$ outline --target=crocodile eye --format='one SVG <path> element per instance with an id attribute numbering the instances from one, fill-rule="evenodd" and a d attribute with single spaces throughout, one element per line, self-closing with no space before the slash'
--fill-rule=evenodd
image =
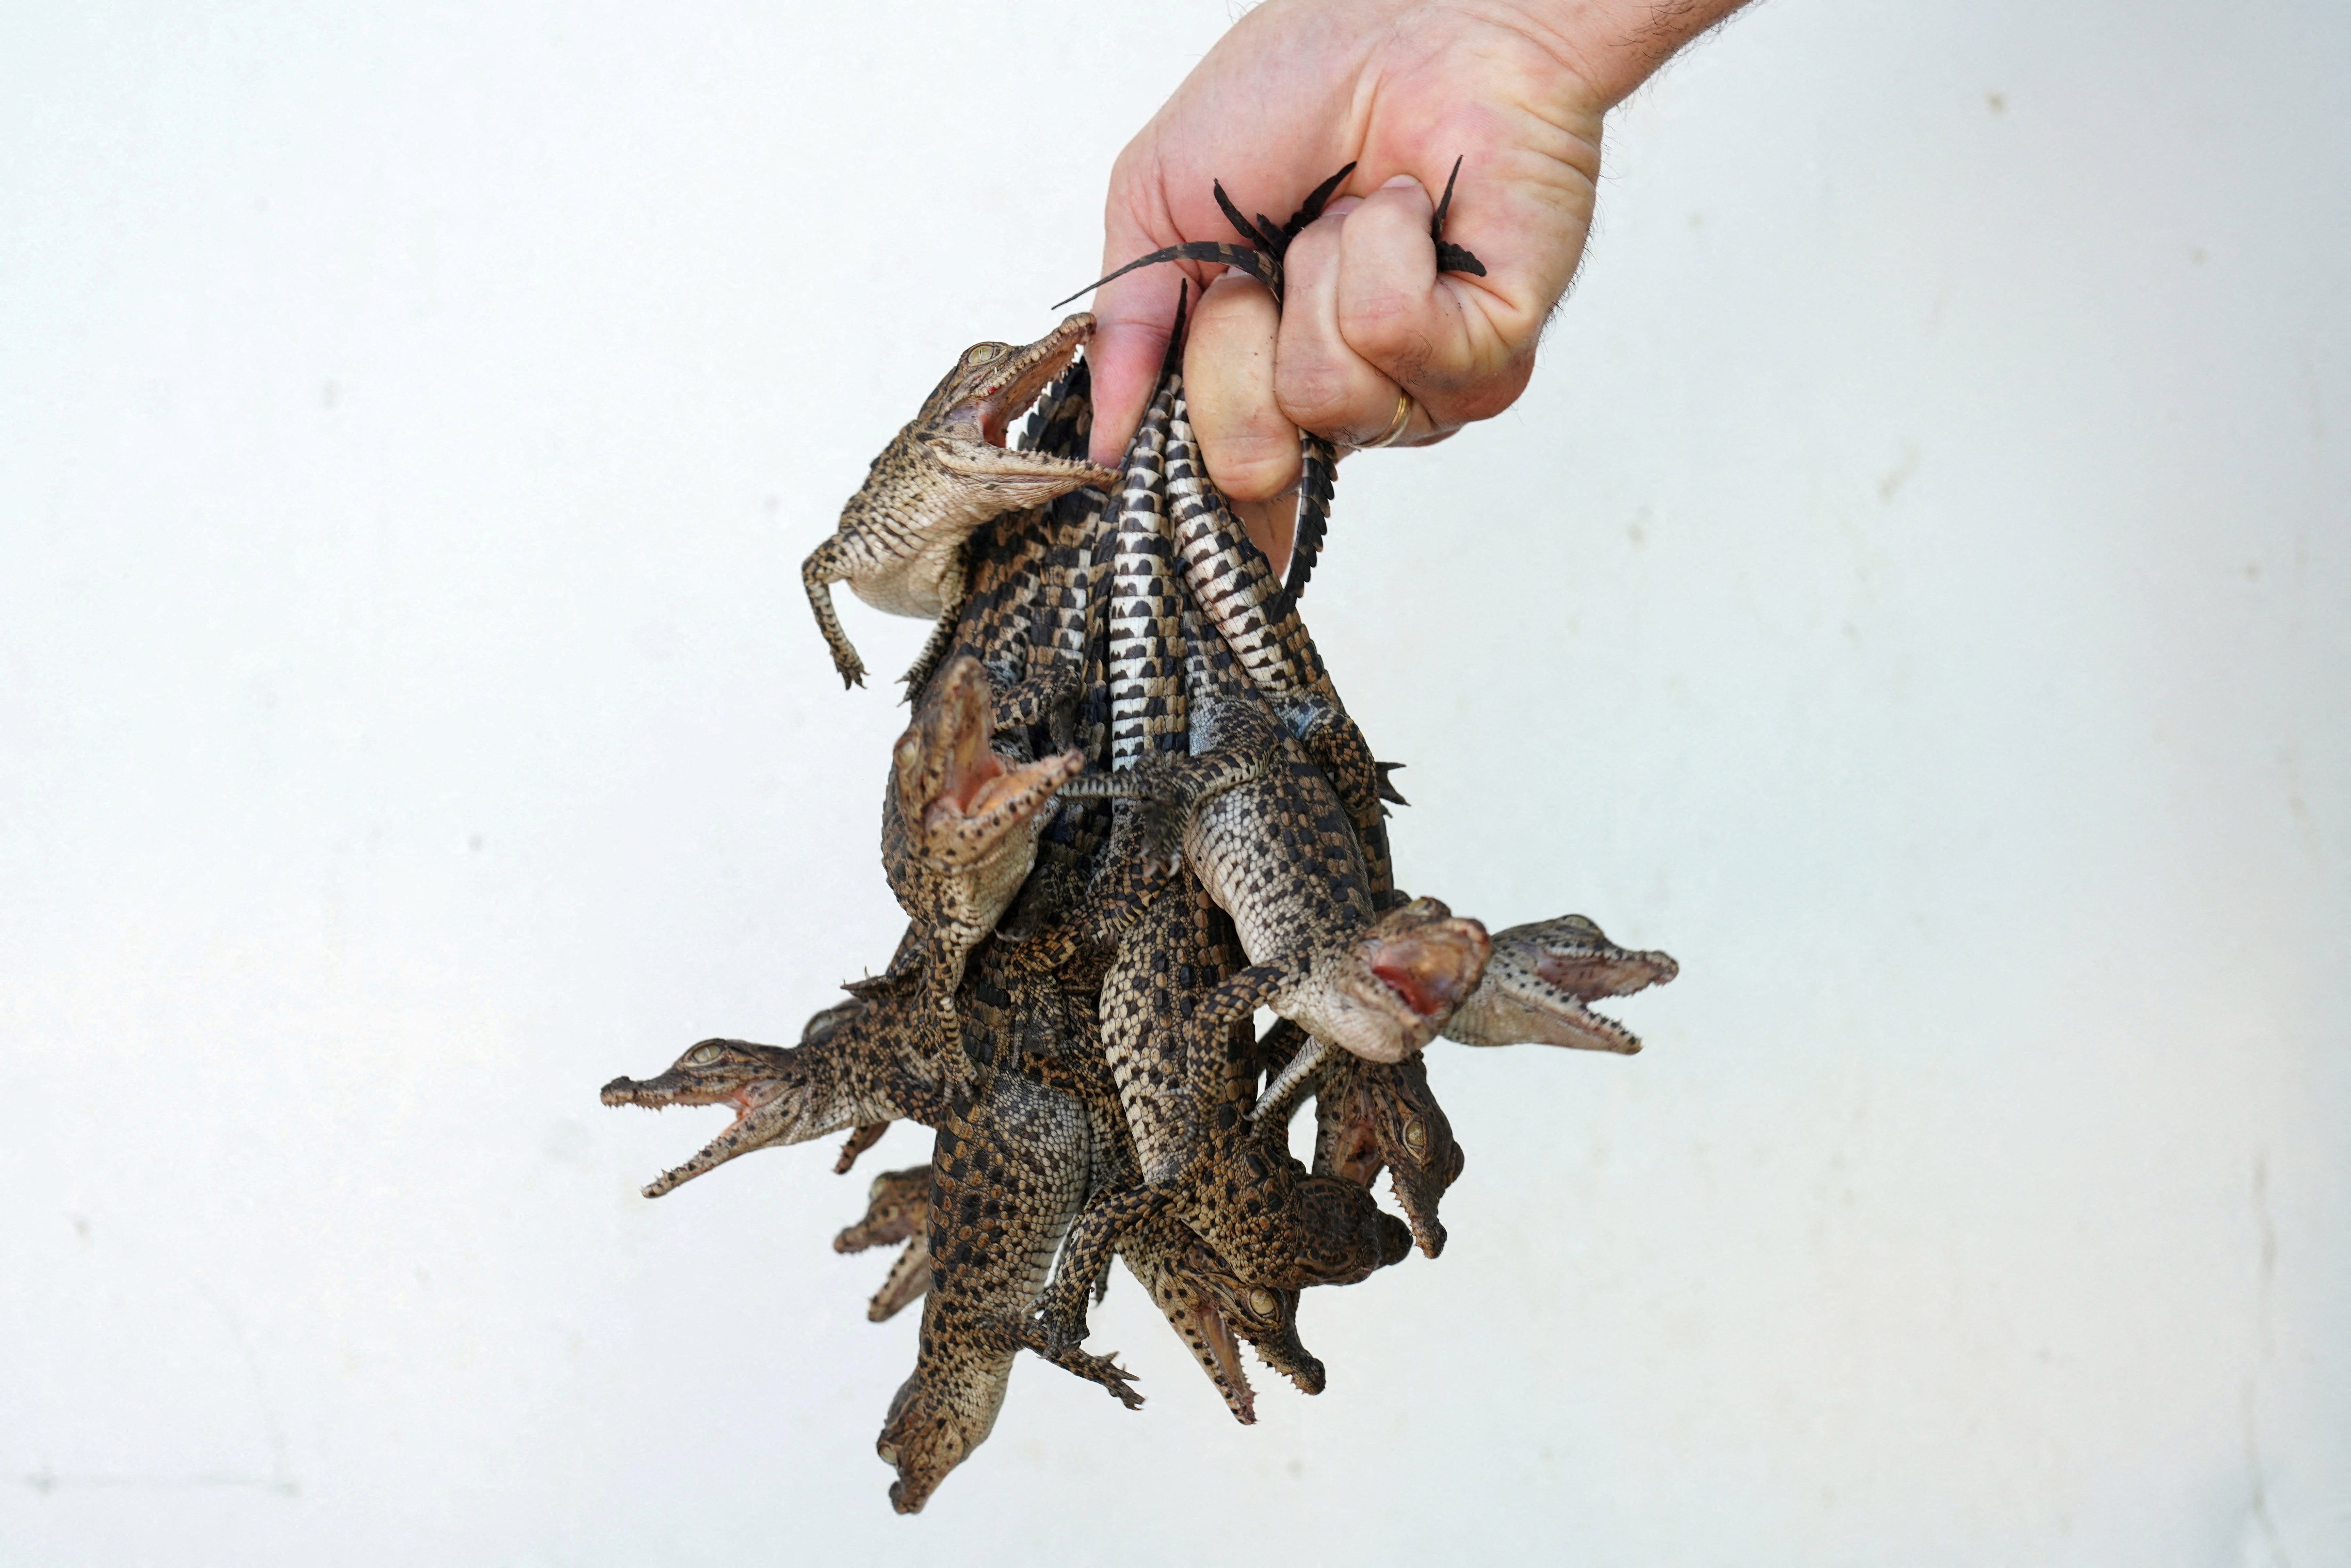
<path id="1" fill-rule="evenodd" d="M 899 1212 L 899 1205 L 892 1203 L 882 1206 L 876 1212 L 876 1219 L 883 1222 L 888 1222 L 895 1220 Z"/>
<path id="2" fill-rule="evenodd" d="M 988 363 L 1000 357 L 1006 349 L 1004 345 L 994 343 L 984 343 L 968 349 L 964 358 L 964 364 L 967 367 L 978 367 Z"/>
<path id="3" fill-rule="evenodd" d="M 1428 1137 L 1425 1121 L 1420 1116 L 1413 1116 L 1406 1119 L 1402 1131 L 1403 1141 L 1407 1150 L 1417 1158 L 1426 1157 L 1427 1149 Z"/>
<path id="4" fill-rule="evenodd" d="M 1279 1301 L 1269 1288 L 1256 1287 L 1249 1293 L 1249 1304 L 1252 1312 L 1259 1317 L 1270 1319 L 1276 1315 L 1279 1306 Z"/>
<path id="5" fill-rule="evenodd" d="M 715 1043 L 706 1043 L 695 1047 L 687 1054 L 684 1060 L 688 1065 L 708 1065 L 718 1061 L 724 1054 L 722 1048 Z"/>

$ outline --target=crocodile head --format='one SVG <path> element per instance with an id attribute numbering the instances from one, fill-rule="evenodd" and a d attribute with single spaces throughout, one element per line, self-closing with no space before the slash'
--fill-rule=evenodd
<path id="1" fill-rule="evenodd" d="M 1194 1292 L 1199 1308 L 1216 1320 L 1228 1340 L 1235 1334 L 1249 1341 L 1261 1361 L 1309 1395 L 1319 1395 L 1327 1385 L 1324 1365 L 1306 1350 L 1299 1337 L 1296 1320 L 1300 1293 L 1249 1284 L 1240 1280 L 1220 1255 L 1196 1238 L 1187 1248 L 1178 1272 Z"/>
<path id="2" fill-rule="evenodd" d="M 1416 1241 L 1426 1256 L 1437 1257 L 1446 1245 L 1447 1232 L 1437 1214 L 1443 1193 L 1458 1179 L 1466 1161 L 1446 1115 L 1428 1086 L 1424 1060 L 1417 1052 L 1392 1064 L 1365 1064 L 1348 1075 L 1341 1085 L 1340 1123 L 1332 1150 L 1332 1174 L 1368 1187 L 1384 1167 L 1389 1171 L 1393 1193 L 1409 1222 Z"/>
<path id="3" fill-rule="evenodd" d="M 1297 1276 L 1305 1283 L 1338 1285 L 1358 1282 L 1380 1268 L 1400 1262 L 1412 1250 L 1412 1232 L 1403 1221 L 1379 1210 L 1366 1189 L 1334 1177 L 1308 1176 L 1297 1181 Z"/>
<path id="4" fill-rule="evenodd" d="M 1074 748 L 1030 763 L 1011 763 L 989 748 L 991 689 L 982 665 L 965 656 L 946 664 L 928 688 L 911 724 L 896 743 L 893 755 L 893 804 L 914 859 L 943 875 L 972 878 L 982 927 L 994 925 L 1032 863 L 1040 815 L 1057 788 L 1082 769 L 1083 754 Z"/>
<path id="5" fill-rule="evenodd" d="M 806 1050 L 867 1010 L 868 1002 L 854 999 L 819 1012 L 810 1020 L 799 1047 L 778 1047 L 729 1039 L 707 1039 L 686 1050 L 667 1072 L 644 1082 L 619 1076 L 601 1089 L 603 1104 L 663 1109 L 672 1106 L 728 1105 L 736 1114 L 728 1127 L 691 1159 L 668 1171 L 643 1189 L 647 1198 L 658 1198 L 681 1184 L 756 1148 L 802 1141 L 829 1130 L 824 1096 Z"/>
<path id="6" fill-rule="evenodd" d="M 925 400 L 914 421 L 917 429 L 957 433 L 984 440 L 1001 448 L 1010 424 L 1033 403 L 1047 385 L 1068 368 L 1080 348 L 1092 337 L 1097 322 L 1089 312 L 1071 314 L 1042 338 L 1025 346 L 987 340 L 969 346 Z"/>
<path id="7" fill-rule="evenodd" d="M 1488 958 L 1489 938 L 1479 921 L 1453 917 L 1443 902 L 1422 898 L 1382 915 L 1354 942 L 1323 955 L 1317 978 L 1324 1007 L 1313 1032 L 1367 1061 L 1394 1062 L 1421 1047 L 1441 1029 L 1458 1003 L 1477 987 Z"/>
<path id="8" fill-rule="evenodd" d="M 1584 1003 L 1602 998 L 1628 995 L 1673 980 L 1679 971 L 1676 961 L 1664 952 L 1627 950 L 1611 942 L 1594 923 L 1580 916 L 1569 915 L 1507 929 L 1494 937 L 1492 956 L 1481 981 L 1443 1029 L 1447 1037 L 1466 1044 L 1489 1046 L 1535 1043 L 1631 1054 L 1642 1048 L 1638 1038 L 1614 1021 L 1590 1011 Z"/>
<path id="9" fill-rule="evenodd" d="M 920 1167 L 881 1174 L 870 1185 L 868 1209 L 862 1220 L 839 1232 L 832 1244 L 839 1252 L 861 1251 L 875 1246 L 905 1241 L 923 1228 L 926 1220 L 931 1172 L 928 1164 Z"/>
<path id="10" fill-rule="evenodd" d="M 876 1454 L 897 1470 L 898 1478 L 888 1489 L 893 1510 L 903 1515 L 919 1512 L 941 1481 L 988 1437 L 1000 1407 L 1010 1362 L 998 1366 L 954 1368 L 957 1375 L 941 1379 L 919 1368 L 897 1391 L 876 1444 Z"/>

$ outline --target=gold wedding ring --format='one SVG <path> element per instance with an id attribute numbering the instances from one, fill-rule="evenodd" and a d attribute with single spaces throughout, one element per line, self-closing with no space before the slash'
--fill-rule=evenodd
<path id="1" fill-rule="evenodd" d="M 1400 389 L 1395 412 L 1385 431 L 1374 440 L 1358 444 L 1358 450 L 1370 450 L 1383 448 L 1392 444 L 1402 436 L 1410 423 L 1415 406 L 1414 400 L 1408 392 Z"/>

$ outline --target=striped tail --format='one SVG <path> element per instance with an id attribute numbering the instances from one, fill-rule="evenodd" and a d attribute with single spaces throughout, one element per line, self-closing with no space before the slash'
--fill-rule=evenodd
<path id="1" fill-rule="evenodd" d="M 1186 718 L 1181 685 L 1183 592 L 1175 566 L 1166 517 L 1165 452 L 1170 421 L 1182 395 L 1180 367 L 1185 297 L 1181 295 L 1158 389 L 1127 451 L 1116 507 L 1108 587 L 1108 679 L 1111 693 L 1111 767 L 1114 772 L 1133 768 L 1143 756 L 1164 751 L 1181 751 L 1186 746 Z"/>

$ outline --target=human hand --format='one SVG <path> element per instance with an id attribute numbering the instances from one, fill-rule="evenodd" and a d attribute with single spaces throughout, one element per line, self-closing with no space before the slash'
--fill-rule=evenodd
<path id="1" fill-rule="evenodd" d="M 1207 56 L 1117 160 L 1105 208 L 1104 272 L 1168 244 L 1237 237 L 1211 193 L 1218 180 L 1243 213 L 1284 217 L 1311 189 L 1352 160 L 1357 164 L 1342 194 L 1288 246 L 1281 308 L 1258 282 L 1228 272 L 1198 298 L 1185 357 L 1186 397 L 1209 473 L 1279 568 L 1287 556 L 1301 426 L 1346 445 L 1379 441 L 1409 394 L 1400 444 L 1426 444 L 1508 407 L 1526 386 L 1542 325 L 1573 277 L 1588 231 L 1598 171 L 1602 115 L 1684 42 L 1735 7 L 1738 0 L 1270 0 L 1246 15 Z M 1115 466 L 1148 399 L 1164 351 L 1180 274 L 1152 266 L 1109 283 L 1095 299 L 1093 461 Z M 1487 275 L 1438 274 L 1430 230 L 1435 199 L 1457 157 L 1463 161 L 1444 236 L 1479 256 Z M 1186 263 L 1196 279 L 1215 266 Z"/>

